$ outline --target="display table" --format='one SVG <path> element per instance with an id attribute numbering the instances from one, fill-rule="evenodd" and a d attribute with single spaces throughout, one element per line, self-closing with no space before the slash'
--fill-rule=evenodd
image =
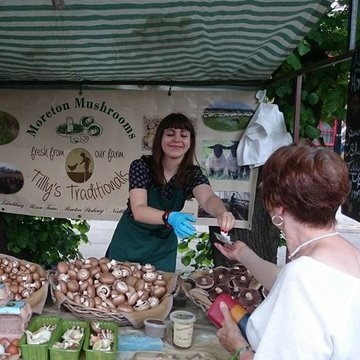
<path id="1" fill-rule="evenodd" d="M 164 321 L 168 324 L 166 336 L 163 340 L 163 351 L 175 351 L 179 353 L 187 351 L 206 352 L 212 354 L 216 359 L 221 360 L 229 359 L 231 355 L 220 344 L 216 336 L 216 328 L 211 324 L 202 310 L 190 301 L 186 301 L 185 307 L 173 307 L 172 311 L 175 310 L 184 310 L 192 312 L 196 317 L 196 321 L 194 327 L 193 344 L 188 350 L 177 349 L 172 346 L 172 327 L 169 318 Z M 43 311 L 42 315 L 48 315 L 57 316 L 66 319 L 75 319 L 74 315 L 70 312 L 63 308 L 59 310 L 54 304 L 50 298 L 48 298 Z M 144 333 L 144 329 L 137 330 L 130 326 L 119 326 L 119 342 L 121 342 L 121 336 L 125 334 Z M 136 355 L 136 351 L 118 351 L 116 358 L 118 360 L 132 360 Z M 84 353 L 82 352 L 80 359 L 85 359 Z M 143 351 L 140 348 L 139 351 Z"/>

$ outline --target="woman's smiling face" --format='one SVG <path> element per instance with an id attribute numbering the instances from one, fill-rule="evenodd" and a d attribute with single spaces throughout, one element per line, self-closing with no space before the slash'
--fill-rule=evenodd
<path id="1" fill-rule="evenodd" d="M 183 157 L 190 147 L 191 143 L 191 135 L 189 131 L 185 129 L 168 128 L 164 131 L 161 143 L 164 154 L 168 157 L 172 158 L 176 158 Z"/>

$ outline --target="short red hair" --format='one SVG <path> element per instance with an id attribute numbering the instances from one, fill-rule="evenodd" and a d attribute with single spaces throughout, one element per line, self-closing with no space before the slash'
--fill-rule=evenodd
<path id="1" fill-rule="evenodd" d="M 334 224 L 337 210 L 341 204 L 345 201 L 350 189 L 349 177 L 347 164 L 339 155 L 329 148 L 293 144 L 279 148 L 270 157 L 264 165 L 262 184 L 262 194 L 265 207 L 268 212 L 278 206 L 283 206 L 298 222 L 318 227 Z"/>

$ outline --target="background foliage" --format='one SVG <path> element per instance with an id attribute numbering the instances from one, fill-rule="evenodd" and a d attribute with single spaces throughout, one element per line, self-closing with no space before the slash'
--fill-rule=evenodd
<path id="1" fill-rule="evenodd" d="M 293 53 L 289 54 L 287 59 L 273 74 L 272 79 L 279 78 L 283 79 L 272 83 L 267 87 L 267 95 L 269 99 L 279 106 L 280 111 L 284 113 L 285 120 L 289 131 L 293 134 L 294 120 L 294 108 L 296 84 L 296 77 L 288 77 L 295 71 L 300 71 L 306 67 L 324 60 L 346 53 L 348 49 L 348 23 L 349 1 L 337 1 L 333 10 L 323 16 L 316 27 L 302 40 Z M 317 128 L 320 119 L 332 125 L 335 119 L 345 120 L 348 88 L 349 73 L 351 62 L 345 61 L 325 68 L 312 71 L 303 75 L 301 99 L 301 112 L 300 137 L 314 139 L 319 137 L 320 132 Z M 357 41 L 360 38 L 358 29 L 357 35 Z M 358 19 L 358 28 L 360 23 Z"/>
<path id="2" fill-rule="evenodd" d="M 60 261 L 67 261 L 71 259 L 82 258 L 79 248 L 81 243 L 88 243 L 87 233 L 90 227 L 86 220 L 75 220 L 55 218 L 28 216 L 24 215 L 3 213 L 2 216 L 5 222 L 5 236 L 7 244 L 7 248 L 14 256 L 34 262 L 48 268 Z"/>

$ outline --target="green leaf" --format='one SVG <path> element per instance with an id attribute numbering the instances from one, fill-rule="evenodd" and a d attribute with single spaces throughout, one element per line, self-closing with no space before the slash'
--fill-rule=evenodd
<path id="1" fill-rule="evenodd" d="M 181 258 L 181 263 L 186 266 L 190 265 L 191 261 L 191 258 L 187 256 L 185 256 Z"/>
<path id="2" fill-rule="evenodd" d="M 289 54 L 289 55 L 286 60 L 288 64 L 290 64 L 294 70 L 298 70 L 302 68 L 301 62 L 297 55 L 293 53 Z"/>
<path id="3" fill-rule="evenodd" d="M 311 50 L 311 46 L 310 45 L 306 40 L 304 40 L 300 42 L 300 43 L 297 47 L 298 53 L 299 51 L 300 56 L 302 56 L 306 54 Z"/>
<path id="4" fill-rule="evenodd" d="M 305 130 L 305 134 L 307 135 L 307 138 L 314 139 L 318 139 L 321 134 L 320 130 L 310 125 L 308 126 L 307 126 Z"/>
<path id="5" fill-rule="evenodd" d="M 312 92 L 314 93 L 309 94 L 306 99 L 310 105 L 314 105 L 318 103 L 319 101 L 319 97 L 316 93 Z"/>
<path id="6" fill-rule="evenodd" d="M 178 250 L 181 254 L 182 253 L 188 250 L 189 248 L 188 243 L 186 242 L 179 242 L 178 246 Z"/>

